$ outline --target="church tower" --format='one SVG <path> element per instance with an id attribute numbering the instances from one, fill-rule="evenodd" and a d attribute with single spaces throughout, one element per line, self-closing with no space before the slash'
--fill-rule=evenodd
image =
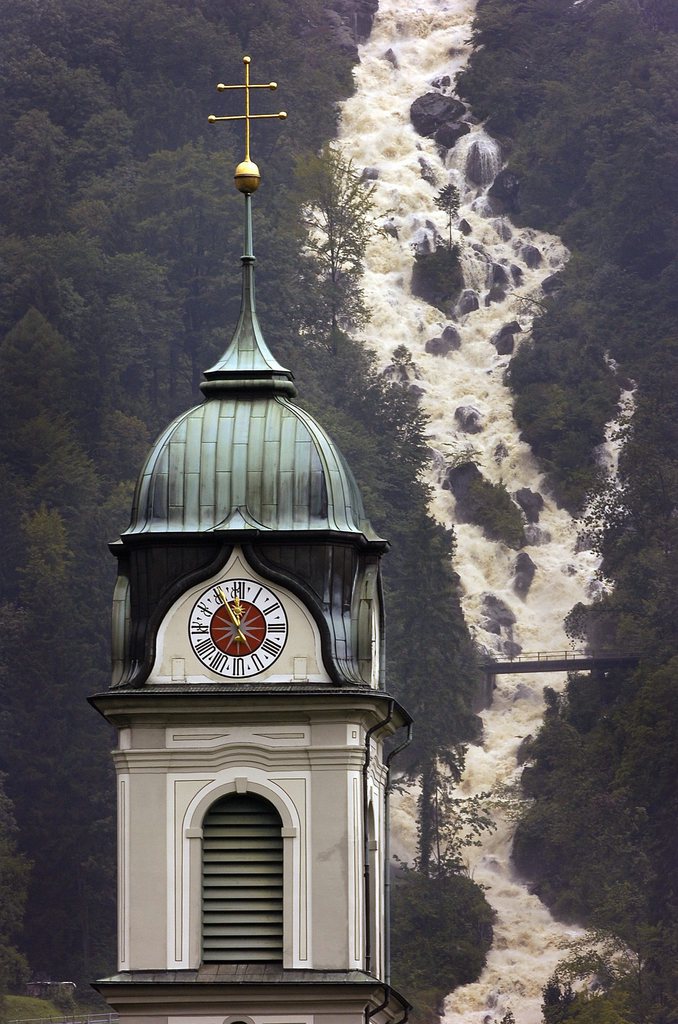
<path id="1" fill-rule="evenodd" d="M 91 701 L 117 730 L 118 882 L 118 973 L 95 984 L 125 1024 L 399 1024 L 407 1019 L 408 1003 L 389 985 L 386 880 L 388 861 L 388 762 L 383 743 L 411 720 L 384 688 L 380 559 L 388 545 L 371 530 L 352 472 L 321 425 L 294 403 L 293 374 L 277 362 L 264 339 L 255 309 L 251 203 L 260 175 L 249 154 L 250 119 L 250 104 L 249 62 L 245 57 L 245 105 L 246 153 L 234 177 L 246 204 L 241 313 L 229 347 L 204 376 L 204 401 L 172 422 L 152 448 L 139 477 L 129 527 L 112 547 L 119 563 L 113 614 L 113 677 L 110 689 Z"/>

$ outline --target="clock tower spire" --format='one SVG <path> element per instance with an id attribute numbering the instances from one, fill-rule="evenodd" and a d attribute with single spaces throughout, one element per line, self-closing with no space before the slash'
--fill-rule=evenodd
<path id="1" fill-rule="evenodd" d="M 319 424 L 292 401 L 296 391 L 291 372 L 277 362 L 265 340 L 256 314 L 251 202 L 261 176 L 250 156 L 250 121 L 285 114 L 252 114 L 249 90 L 277 86 L 250 84 L 250 58 L 244 57 L 245 85 L 217 87 L 244 90 L 245 115 L 211 119 L 245 121 L 245 157 L 235 170 L 235 186 L 244 194 L 245 230 L 241 311 L 225 354 L 205 374 L 203 402 L 171 422 L 152 447 L 138 480 L 129 527 L 111 547 L 119 562 L 113 612 L 113 674 L 110 689 L 91 702 L 117 729 L 119 971 L 96 985 L 126 1024 L 343 1024 L 402 1024 L 409 1005 L 389 984 L 386 904 L 388 765 L 383 743 L 411 720 L 384 688 L 380 560 L 388 545 L 369 525 L 355 479 L 337 447 Z"/>

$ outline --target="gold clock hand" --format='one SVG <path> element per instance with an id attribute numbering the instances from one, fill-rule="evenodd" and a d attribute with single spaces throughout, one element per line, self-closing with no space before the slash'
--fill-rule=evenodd
<path id="1" fill-rule="evenodd" d="M 236 642 L 246 642 L 246 639 L 240 629 L 240 618 L 236 616 L 224 593 L 222 587 L 217 588 L 217 593 L 220 599 L 226 608 L 229 615 L 236 629 Z"/>

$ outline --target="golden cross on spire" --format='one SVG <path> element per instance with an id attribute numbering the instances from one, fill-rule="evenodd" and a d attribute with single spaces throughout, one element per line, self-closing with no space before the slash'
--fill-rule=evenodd
<path id="1" fill-rule="evenodd" d="M 265 89 L 274 90 L 278 87 L 276 82 L 271 82 L 264 84 L 250 84 L 250 64 L 252 59 L 248 56 L 243 56 L 243 62 L 245 69 L 245 81 L 243 85 L 226 85 L 221 83 L 216 86 L 218 92 L 237 89 L 245 89 L 245 115 L 225 116 L 217 116 L 212 114 L 208 116 L 209 123 L 245 120 L 245 159 L 236 167 L 235 176 L 235 184 L 240 191 L 248 194 L 254 192 L 258 188 L 260 181 L 259 168 L 250 160 L 250 121 L 254 119 L 274 118 L 286 119 L 287 113 L 283 111 L 271 114 L 250 114 L 250 89 Z"/>

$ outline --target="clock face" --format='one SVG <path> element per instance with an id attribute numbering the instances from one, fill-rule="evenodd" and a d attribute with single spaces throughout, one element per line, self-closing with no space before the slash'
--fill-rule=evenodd
<path id="1" fill-rule="evenodd" d="M 225 580 L 211 586 L 196 601 L 189 618 L 189 635 L 193 650 L 202 663 L 215 673 L 230 678 L 246 678 L 257 674 L 271 666 L 283 651 L 288 635 L 287 615 L 279 599 L 271 590 L 256 581 L 241 578 Z"/>

